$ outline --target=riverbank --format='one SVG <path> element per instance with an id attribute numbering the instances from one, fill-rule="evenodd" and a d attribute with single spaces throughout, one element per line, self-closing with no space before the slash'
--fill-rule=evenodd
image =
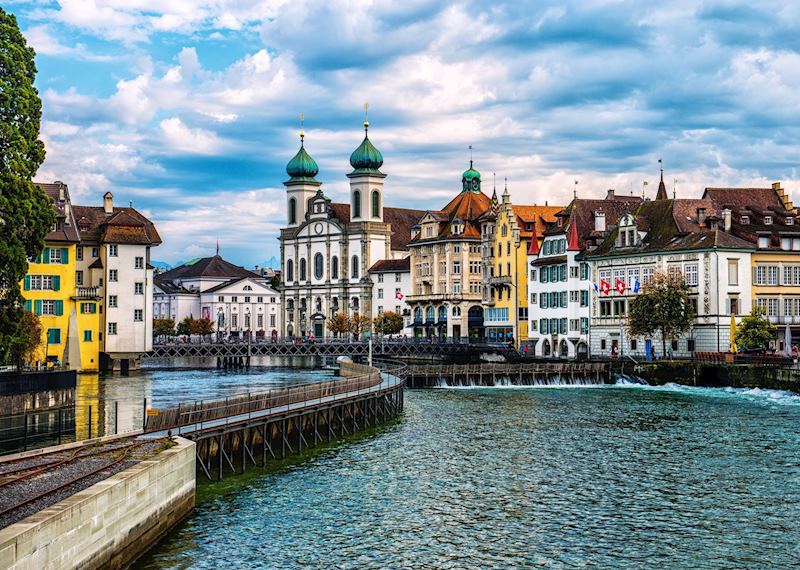
<path id="1" fill-rule="evenodd" d="M 701 387 L 712 387 L 753 388 L 788 391 L 800 393 L 800 369 L 774 368 L 743 364 L 732 365 L 684 361 L 666 361 L 656 363 L 625 366 L 624 373 L 631 374 L 642 379 L 651 385 L 662 385 L 670 383 Z"/>

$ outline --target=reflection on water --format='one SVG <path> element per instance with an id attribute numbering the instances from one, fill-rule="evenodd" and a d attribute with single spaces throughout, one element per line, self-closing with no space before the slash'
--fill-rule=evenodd
<path id="1" fill-rule="evenodd" d="M 27 395 L 18 398 L 14 413 L 4 412 L 0 420 L 0 454 L 57 443 L 59 439 L 64 442 L 141 429 L 147 408 L 163 408 L 191 401 L 212 400 L 250 393 L 255 393 L 291 385 L 330 379 L 333 372 L 325 367 L 322 359 L 261 357 L 253 359 L 251 368 L 239 370 L 221 370 L 216 368 L 213 359 L 177 359 L 167 363 L 180 368 L 147 368 L 132 372 L 127 376 L 117 375 L 100 377 L 96 374 L 82 374 L 78 376 L 77 387 L 68 393 Z M 30 402 L 39 402 L 36 407 Z"/>
<path id="2" fill-rule="evenodd" d="M 432 390 L 407 392 L 404 418 L 368 437 L 341 443 L 276 472 L 244 477 L 236 488 L 232 477 L 221 488 L 211 484 L 193 515 L 136 565 L 141 568 L 532 568 L 800 568 L 800 407 L 789 397 L 718 390 L 609 388 Z"/>

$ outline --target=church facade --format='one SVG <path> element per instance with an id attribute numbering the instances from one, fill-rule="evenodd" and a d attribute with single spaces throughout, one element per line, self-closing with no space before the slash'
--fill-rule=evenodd
<path id="1" fill-rule="evenodd" d="M 411 229 L 425 212 L 417 210 L 384 207 L 384 182 L 387 175 L 380 171 L 384 158 L 368 137 L 369 124 L 365 121 L 365 136 L 358 148 L 351 154 L 350 163 L 353 169 L 348 175 L 350 183 L 350 203 L 334 203 L 322 192 L 322 183 L 317 180 L 318 166 L 304 147 L 304 134 L 301 132 L 301 147 L 287 165 L 286 198 L 286 226 L 280 231 L 281 263 L 282 270 L 281 305 L 284 313 L 281 322 L 281 334 L 288 336 L 330 336 L 326 321 L 339 312 L 375 318 L 378 309 L 374 306 L 373 282 L 368 270 L 381 260 L 402 259 L 408 257 L 408 244 L 411 238 Z"/>

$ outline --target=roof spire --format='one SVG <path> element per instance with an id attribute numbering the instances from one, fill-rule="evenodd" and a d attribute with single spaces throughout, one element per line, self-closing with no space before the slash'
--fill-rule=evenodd
<path id="1" fill-rule="evenodd" d="M 496 174 L 497 173 L 493 172 L 493 192 L 492 196 L 496 199 Z"/>
<path id="2" fill-rule="evenodd" d="M 663 177 L 663 163 L 662 158 L 658 160 L 660 167 L 660 180 L 657 192 L 655 199 L 658 200 L 667 200 L 668 196 L 665 185 Z"/>
<path id="3" fill-rule="evenodd" d="M 577 180 L 574 181 L 573 195 L 573 199 L 576 199 L 577 197 L 577 193 L 578 185 L 579 181 Z"/>
<path id="4" fill-rule="evenodd" d="M 219 256 L 219 239 L 217 239 L 216 242 L 216 256 Z"/>
<path id="5" fill-rule="evenodd" d="M 365 119 L 363 124 L 365 129 L 365 133 L 369 132 L 368 131 L 369 124 L 368 119 L 368 114 L 369 102 L 364 102 L 363 106 L 365 113 Z"/>
<path id="6" fill-rule="evenodd" d="M 303 147 L 304 143 L 304 135 L 305 137 L 304 128 L 304 113 L 301 113 L 299 118 L 300 118 L 301 125 L 300 134 L 301 143 L 301 147 Z"/>
<path id="7" fill-rule="evenodd" d="M 470 169 L 474 168 L 473 167 L 473 148 L 471 144 L 468 146 L 470 153 Z"/>

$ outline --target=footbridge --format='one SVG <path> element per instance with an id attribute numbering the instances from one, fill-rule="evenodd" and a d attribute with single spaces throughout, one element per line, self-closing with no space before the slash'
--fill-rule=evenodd
<path id="1" fill-rule="evenodd" d="M 393 361 L 376 361 L 374 366 L 344 362 L 340 364 L 340 378 L 324 382 L 311 383 L 213 401 L 192 402 L 161 410 L 149 410 L 144 428 L 145 436 L 151 438 L 178 435 L 195 441 L 197 467 L 209 480 L 221 481 L 225 473 L 242 473 L 250 466 L 266 466 L 269 461 L 279 459 L 383 423 L 399 415 L 403 409 L 403 389 L 406 378 L 406 364 Z"/>

